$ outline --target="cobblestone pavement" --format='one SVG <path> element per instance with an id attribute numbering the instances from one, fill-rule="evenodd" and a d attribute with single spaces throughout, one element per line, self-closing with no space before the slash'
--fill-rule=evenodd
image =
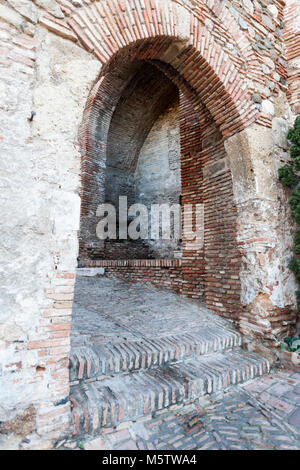
<path id="1" fill-rule="evenodd" d="M 163 412 L 149 419 L 134 423 L 124 423 L 116 430 L 109 429 L 100 437 L 90 439 L 83 442 L 69 441 L 58 444 L 61 449 L 110 450 L 145 450 L 149 449 L 166 450 L 212 450 L 275 449 L 300 450 L 300 374 L 290 371 L 277 369 L 272 375 L 259 378 L 245 384 L 233 387 L 227 391 L 204 398 L 193 404 Z"/>

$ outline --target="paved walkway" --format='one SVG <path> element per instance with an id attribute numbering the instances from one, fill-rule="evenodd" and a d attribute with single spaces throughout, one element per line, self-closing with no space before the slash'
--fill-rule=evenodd
<path id="1" fill-rule="evenodd" d="M 149 449 L 168 450 L 216 450 L 220 449 L 242 450 L 275 449 L 300 450 L 300 373 L 284 370 L 278 370 L 271 375 L 256 379 L 243 385 L 233 387 L 229 390 L 198 401 L 197 403 L 157 415 L 150 420 L 135 423 L 127 427 L 122 424 L 120 429 L 111 432 L 111 430 L 99 437 L 80 442 L 75 440 L 59 443 L 61 449 L 110 450 L 145 450 Z"/>
<path id="2" fill-rule="evenodd" d="M 206 326 L 233 329 L 231 322 L 211 313 L 204 304 L 185 298 L 166 290 L 160 290 L 148 285 L 138 283 L 129 283 L 116 279 L 110 279 L 104 276 L 96 277 L 80 277 L 76 280 L 72 319 L 71 343 L 73 348 L 77 346 L 115 344 L 126 341 L 138 341 L 149 338 L 180 335 L 185 332 L 193 332 Z"/>
<path id="3" fill-rule="evenodd" d="M 83 449 L 115 450 L 154 449 L 163 450 L 182 449 L 300 449 L 300 373 L 277 369 L 272 375 L 264 376 L 199 399 L 191 405 L 177 404 L 168 409 L 155 410 L 152 415 L 138 418 L 136 422 L 122 422 L 115 428 L 102 428 L 101 437 L 75 438 L 57 444 L 62 449 Z M 185 345 L 181 348 L 185 355 L 190 353 L 189 348 L 197 336 L 203 343 L 214 344 L 214 335 L 228 334 L 228 344 L 237 348 L 241 339 L 231 323 L 211 313 L 202 305 L 168 292 L 141 285 L 127 283 L 102 277 L 90 278 L 80 277 L 76 285 L 71 339 L 73 355 L 79 360 L 78 365 L 74 358 L 73 370 L 74 380 L 95 380 L 98 372 L 91 358 L 98 353 L 105 358 L 106 348 L 111 353 L 130 345 L 131 349 L 136 345 L 136 357 L 145 355 L 144 349 L 150 341 L 151 346 L 145 357 L 153 358 L 153 366 L 157 364 L 153 345 L 157 343 L 163 352 L 166 336 L 169 342 L 165 353 L 157 356 L 171 361 L 170 336 L 177 345 Z M 119 372 L 122 357 L 115 356 L 115 365 Z M 115 373 L 114 369 L 103 368 L 105 374 Z M 129 372 L 131 367 L 129 361 L 125 368 Z M 143 369 L 142 360 L 137 367 Z"/>

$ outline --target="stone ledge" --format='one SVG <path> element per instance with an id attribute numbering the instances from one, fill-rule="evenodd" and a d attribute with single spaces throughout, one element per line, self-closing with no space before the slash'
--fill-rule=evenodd
<path id="1" fill-rule="evenodd" d="M 77 268 L 76 271 L 76 275 L 79 276 L 85 276 L 89 277 L 99 275 L 104 275 L 105 271 L 105 269 L 101 267 L 90 268 L 84 267 L 86 268 Z"/>
<path id="2" fill-rule="evenodd" d="M 148 260 L 130 259 L 124 260 L 120 260 L 90 260 L 82 261 L 83 266 L 87 268 L 88 267 L 148 267 L 182 267 L 182 259 L 152 259 Z"/>

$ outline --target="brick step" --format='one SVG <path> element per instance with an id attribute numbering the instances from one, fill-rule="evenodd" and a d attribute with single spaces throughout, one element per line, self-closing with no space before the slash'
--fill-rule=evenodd
<path id="1" fill-rule="evenodd" d="M 103 429 L 118 426 L 121 422 L 134 421 L 171 406 L 191 402 L 204 395 L 213 393 L 217 391 L 262 375 L 269 372 L 270 366 L 268 361 L 254 353 L 250 353 L 239 350 L 187 359 L 181 362 L 161 367 L 119 375 L 99 381 L 80 383 L 71 387 L 70 399 L 72 404 L 73 424 L 73 431 L 74 435 L 86 434 L 95 435 Z"/>
<path id="2" fill-rule="evenodd" d="M 138 341 L 131 341 L 109 344 L 101 344 L 90 346 L 84 346 L 73 349 L 70 358 L 70 379 L 71 383 L 82 380 L 96 380 L 108 375 L 113 375 L 141 369 L 147 369 L 176 362 L 192 356 L 196 356 L 218 352 L 232 349 L 241 345 L 242 339 L 241 335 L 236 331 L 215 326 L 213 327 L 205 327 L 199 328 L 196 332 L 170 336 L 151 338 L 144 338 Z"/>

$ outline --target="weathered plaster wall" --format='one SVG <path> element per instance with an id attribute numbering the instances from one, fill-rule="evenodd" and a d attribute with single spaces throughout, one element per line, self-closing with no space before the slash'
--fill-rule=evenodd
<path id="1" fill-rule="evenodd" d="M 180 164 L 180 138 L 179 115 L 179 103 L 178 99 L 157 119 L 144 143 L 140 153 L 134 177 L 135 193 L 135 201 L 146 205 L 150 213 L 151 204 L 180 204 L 181 185 Z M 155 257 L 165 256 L 172 257 L 172 251 L 180 249 L 180 240 L 159 240 L 149 240 L 151 251 Z M 149 233 L 151 236 L 151 219 L 149 216 Z"/>
<path id="2" fill-rule="evenodd" d="M 174 104 L 171 104 L 167 110 L 157 119 L 144 143 L 140 153 L 134 179 L 136 196 L 145 201 L 152 201 L 159 200 L 166 201 L 170 198 L 179 203 L 180 187 L 180 139 L 179 116 L 179 103 L 177 99 Z"/>
<path id="3" fill-rule="evenodd" d="M 135 202 L 134 175 L 142 146 L 154 123 L 176 95 L 176 88 L 169 79 L 152 65 L 146 62 L 139 62 L 137 71 L 120 97 L 111 119 L 107 139 L 107 148 L 106 157 L 103 163 L 106 167 L 105 194 L 106 201 L 112 201 L 117 207 L 119 195 L 128 195 L 129 204 Z"/>
<path id="4" fill-rule="evenodd" d="M 235 136 L 228 139 L 225 144 L 233 179 L 234 194 L 239 216 L 238 242 L 241 248 L 242 262 L 240 273 L 241 287 L 241 302 L 243 306 L 240 323 L 242 331 L 249 336 L 254 334 L 263 339 L 267 337 L 277 343 L 279 338 L 288 333 L 295 322 L 295 297 L 296 283 L 288 265 L 291 258 L 293 225 L 288 208 L 288 193 L 282 187 L 277 178 L 278 168 L 289 160 L 288 143 L 286 137 L 289 123 L 293 123 L 293 116 L 282 94 L 274 102 L 274 116 L 272 120 L 272 129 L 262 127 L 254 124 Z"/>
<path id="5" fill-rule="evenodd" d="M 77 144 L 77 133 L 88 92 L 100 68 L 98 62 L 85 51 L 40 27 L 34 28 L 24 20 L 26 34 L 8 23 L 1 24 L 0 35 L 7 52 L 5 61 L 1 62 L 1 171 L 1 250 L 0 377 L 0 421 L 5 421 L 19 415 L 32 404 L 35 412 L 28 415 L 32 422 L 31 446 L 35 442 L 34 433 L 49 439 L 63 433 L 68 425 L 68 373 L 69 335 L 74 274 L 78 246 L 77 233 L 79 226 L 80 155 Z"/>

